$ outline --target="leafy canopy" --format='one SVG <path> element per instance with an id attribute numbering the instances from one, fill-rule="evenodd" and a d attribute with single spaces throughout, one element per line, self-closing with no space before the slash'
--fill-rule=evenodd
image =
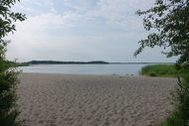
<path id="1" fill-rule="evenodd" d="M 185 62 L 189 63 L 189 0 L 155 0 L 155 5 L 151 8 L 145 11 L 138 10 L 137 13 L 140 17 L 142 15 L 144 16 L 143 23 L 144 27 L 147 31 L 151 31 L 151 32 L 147 37 L 146 39 L 139 41 L 140 46 L 136 52 L 135 51 L 135 56 L 142 52 L 145 47 L 150 47 L 152 48 L 156 46 L 163 47 L 165 48 L 163 49 L 169 49 L 169 51 L 163 53 L 168 57 L 176 56 L 180 56 L 179 60 L 178 61 L 179 63 L 183 63 Z"/>
<path id="2" fill-rule="evenodd" d="M 11 12 L 11 8 L 17 1 L 21 1 L 19 0 L 0 0 L 0 59 L 1 61 L 4 57 L 6 49 L 7 41 L 6 42 L 3 38 L 8 35 L 8 33 L 16 31 L 14 22 L 18 21 L 22 21 L 26 19 L 25 15 L 24 15 L 20 13 L 16 13 L 12 11 Z"/>

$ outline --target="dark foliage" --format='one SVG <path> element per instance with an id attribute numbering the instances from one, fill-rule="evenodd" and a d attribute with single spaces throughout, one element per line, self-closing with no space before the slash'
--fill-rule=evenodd
<path id="1" fill-rule="evenodd" d="M 18 81 L 17 80 L 18 71 L 17 73 L 14 68 L 13 69 L 6 59 L 5 55 L 6 49 L 6 47 L 9 41 L 5 41 L 4 38 L 4 37 L 8 35 L 8 33 L 16 31 L 14 22 L 18 21 L 22 21 L 25 19 L 25 15 L 24 15 L 20 13 L 15 13 L 10 10 L 13 5 L 18 1 L 16 0 L 0 0 L 0 125 L 3 126 L 15 126 L 20 124 L 18 122 L 17 124 L 16 117 L 17 117 L 19 113 L 16 108 L 16 95 L 15 93 Z"/>

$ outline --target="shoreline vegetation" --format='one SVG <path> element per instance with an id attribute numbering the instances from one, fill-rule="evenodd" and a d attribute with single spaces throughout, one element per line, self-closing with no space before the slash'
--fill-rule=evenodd
<path id="1" fill-rule="evenodd" d="M 161 64 L 159 65 L 150 65 L 143 67 L 140 73 L 142 75 L 153 77 L 176 77 L 180 74 L 182 73 L 182 72 L 176 69 L 175 65 L 171 64 Z"/>

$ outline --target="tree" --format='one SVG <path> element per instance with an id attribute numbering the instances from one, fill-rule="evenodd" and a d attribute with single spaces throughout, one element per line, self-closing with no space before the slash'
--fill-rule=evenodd
<path id="1" fill-rule="evenodd" d="M 151 47 L 152 48 L 156 46 L 163 47 L 166 49 L 170 50 L 166 52 L 162 52 L 168 57 L 176 56 L 180 56 L 177 62 L 177 64 L 182 71 L 183 73 L 182 78 L 181 80 L 179 76 L 178 78 L 178 86 L 177 90 L 173 93 L 173 98 L 176 110 L 175 111 L 167 120 L 167 122 L 162 126 L 188 126 L 189 124 L 189 0 L 156 0 L 155 5 L 151 8 L 145 11 L 140 11 L 142 10 L 137 11 L 138 16 L 143 16 L 144 14 L 144 22 L 143 20 L 144 27 L 147 31 L 151 31 L 151 32 L 147 37 L 146 39 L 139 41 L 140 46 L 136 52 L 135 51 L 135 56 L 139 54 L 143 51 L 143 49 L 147 47 Z"/>
<path id="2" fill-rule="evenodd" d="M 16 108 L 16 94 L 15 94 L 17 82 L 17 74 L 18 74 L 11 66 L 5 56 L 6 48 L 8 41 L 4 40 L 4 37 L 8 35 L 8 33 L 12 33 L 16 30 L 15 28 L 15 24 L 13 24 L 17 21 L 21 21 L 25 20 L 25 15 L 11 11 L 11 7 L 17 2 L 20 0 L 0 0 L 0 125 L 5 126 L 14 126 L 18 124 L 17 122 L 16 124 L 16 118 L 19 113 Z"/>
<path id="3" fill-rule="evenodd" d="M 140 47 L 135 53 L 135 55 L 137 55 L 146 47 L 152 47 L 157 46 L 164 47 L 164 49 L 168 48 L 170 51 L 166 52 L 162 52 L 168 57 L 176 56 L 180 56 L 178 63 L 182 63 L 185 62 L 189 63 L 189 0 L 156 0 L 155 5 L 155 6 L 145 11 L 137 11 L 137 14 L 141 16 L 142 15 L 144 15 L 144 28 L 148 31 L 152 31 L 152 33 L 148 35 L 146 39 L 139 41 Z"/>

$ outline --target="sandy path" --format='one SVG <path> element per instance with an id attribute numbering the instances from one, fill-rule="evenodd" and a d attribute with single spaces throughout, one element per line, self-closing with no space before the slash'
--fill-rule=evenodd
<path id="1" fill-rule="evenodd" d="M 168 99 L 169 91 L 173 89 L 176 82 L 176 79 L 164 78 L 132 77 L 106 76 L 63 75 L 53 74 L 23 74 L 21 77 L 21 83 L 18 87 L 19 102 L 20 108 L 22 112 L 20 116 L 21 119 L 25 119 L 27 126 L 110 126 L 150 126 L 164 119 L 172 108 L 169 103 Z"/>

